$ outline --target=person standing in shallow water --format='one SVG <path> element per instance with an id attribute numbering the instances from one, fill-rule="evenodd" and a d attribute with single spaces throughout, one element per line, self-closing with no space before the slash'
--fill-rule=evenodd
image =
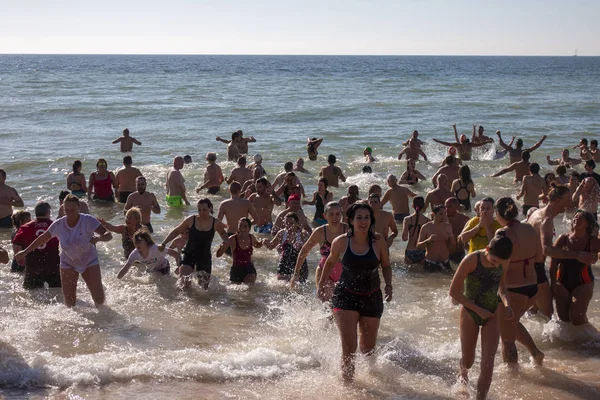
<path id="1" fill-rule="evenodd" d="M 133 144 L 142 145 L 142 143 L 136 139 L 130 136 L 130 132 L 128 128 L 123 129 L 123 136 L 120 137 L 112 141 L 112 144 L 115 144 L 120 143 L 120 151 L 124 153 L 125 152 L 131 152 L 133 147 Z"/>
<path id="2" fill-rule="evenodd" d="M 346 181 L 346 177 L 344 175 L 342 171 L 339 167 L 335 166 L 337 160 L 335 155 L 328 155 L 328 166 L 322 167 L 319 173 L 319 176 L 325 178 L 330 186 L 337 188 L 339 185 L 339 181 L 344 182 Z"/>
<path id="3" fill-rule="evenodd" d="M 114 173 L 107 169 L 107 163 L 105 159 L 102 158 L 97 160 L 96 167 L 98 169 L 90 174 L 88 189 L 88 198 L 91 199 L 110 202 L 114 202 L 115 200 L 113 189 L 114 187 L 116 190 L 116 179 Z"/>
<path id="4" fill-rule="evenodd" d="M 341 366 L 342 376 L 346 383 L 352 382 L 354 378 L 356 352 L 358 347 L 363 355 L 372 355 L 376 346 L 381 317 L 383 313 L 383 296 L 378 268 L 380 264 L 385 284 L 385 301 L 392 301 L 393 290 L 392 283 L 392 273 L 388 253 L 387 243 L 383 240 L 374 240 L 374 226 L 375 222 L 372 209 L 365 203 L 357 203 L 350 206 L 347 214 L 349 230 L 347 235 L 338 236 L 332 243 L 331 250 L 323 268 L 318 284 L 318 293 L 323 292 L 335 265 L 341 260 L 342 266 L 341 276 L 334 290 L 332 301 L 333 313 L 340 336 L 342 348 Z"/>
<path id="5" fill-rule="evenodd" d="M 7 173 L 2 169 L 0 169 L 0 228 L 12 228 L 12 221 L 13 207 L 24 207 L 23 201 L 15 189 L 5 184 Z"/>
<path id="6" fill-rule="evenodd" d="M 461 305 L 459 321 L 462 356 L 460 362 L 460 371 L 459 375 L 464 384 L 468 384 L 468 372 L 474 363 L 478 337 L 481 332 L 481 361 L 480 374 L 477 384 L 477 399 L 483 399 L 487 396 L 492 380 L 495 356 L 499 341 L 499 325 L 498 321 L 500 314 L 497 309 L 500 298 L 506 312 L 502 317 L 510 320 L 514 317 L 508 300 L 505 279 L 510 257 L 512 253 L 512 241 L 504 236 L 496 236 L 485 250 L 479 250 L 470 254 L 461 262 L 456 271 L 451 284 L 449 294 L 453 299 Z"/>

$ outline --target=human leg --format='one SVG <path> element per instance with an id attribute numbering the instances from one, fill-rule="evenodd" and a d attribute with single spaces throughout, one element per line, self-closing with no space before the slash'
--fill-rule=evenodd
<path id="1" fill-rule="evenodd" d="M 95 264 L 94 266 L 87 267 L 85 271 L 81 275 L 85 282 L 89 290 L 94 301 L 96 306 L 104 304 L 105 300 L 105 295 L 101 277 L 100 266 Z"/>
<path id="2" fill-rule="evenodd" d="M 345 382 L 348 383 L 352 381 L 354 376 L 354 361 L 357 348 L 357 325 L 359 322 L 360 314 L 356 311 L 346 310 L 338 308 L 334 308 L 334 317 L 339 330 L 342 348 L 342 355 L 341 362 L 342 376 Z"/>
<path id="3" fill-rule="evenodd" d="M 569 310 L 569 315 L 570 319 L 574 325 L 582 325 L 588 323 L 587 314 L 588 307 L 593 295 L 594 282 L 590 282 L 582 285 L 573 290 L 572 295 L 572 301 Z"/>
<path id="4" fill-rule="evenodd" d="M 62 286 L 62 291 L 65 305 L 70 308 L 74 306 L 76 302 L 76 293 L 77 285 L 79 277 L 79 273 L 71 268 L 61 268 L 60 271 Z"/>
<path id="5" fill-rule="evenodd" d="M 460 309 L 459 319 L 460 335 L 462 356 L 459 364 L 460 368 L 459 374 L 464 381 L 468 383 L 468 372 L 474 363 L 476 348 L 479 332 L 479 327 L 464 306 Z"/>
<path id="6" fill-rule="evenodd" d="M 480 375 L 477 384 L 477 399 L 485 399 L 491 385 L 492 380 L 495 356 L 498 347 L 499 337 L 498 321 L 499 315 L 497 311 L 493 317 L 488 320 L 481 330 L 481 352 Z"/>

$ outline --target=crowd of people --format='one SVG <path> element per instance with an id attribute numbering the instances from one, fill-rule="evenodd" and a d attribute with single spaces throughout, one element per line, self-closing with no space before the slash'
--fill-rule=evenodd
<path id="1" fill-rule="evenodd" d="M 535 363 L 542 364 L 544 356 L 520 320 L 528 310 L 552 319 L 555 309 L 559 319 L 577 325 L 588 324 L 587 309 L 593 294 L 594 280 L 591 265 L 597 261 L 599 248 L 597 213 L 600 190 L 600 175 L 593 172 L 600 157 L 596 141 L 583 139 L 577 146 L 580 158 L 571 158 L 566 148 L 559 160 L 546 159 L 557 171 L 541 176 L 539 164 L 530 162 L 532 153 L 544 143 L 545 135 L 533 147 L 525 148 L 522 140 L 514 137 L 508 145 L 497 130 L 499 147 L 494 156 L 497 160 L 509 155 L 509 165 L 492 176 L 515 172 L 516 200 L 523 199 L 521 222 L 519 206 L 512 197 L 484 198 L 471 205 L 477 189 L 468 165 L 474 147 L 493 146 L 494 140 L 484 134 L 484 128 L 473 126 L 472 139 L 460 134 L 454 124 L 455 141 L 432 140 L 448 147 L 448 155 L 431 178 L 433 188 L 422 196 L 414 192 L 413 185 L 428 178 L 416 169 L 418 159 L 427 160 L 418 131 L 414 131 L 397 158 L 406 158 L 406 170 L 399 178 L 390 173 L 385 191 L 378 185 L 370 186 L 365 200 L 360 199 L 357 185 L 349 185 L 347 195 L 336 201 L 329 189 L 347 180 L 333 153 L 327 157 L 327 164 L 320 169 L 316 192 L 307 195 L 300 179 L 305 171 L 303 157 L 285 163 L 284 171 L 269 179 L 258 153 L 248 165 L 249 144 L 257 141 L 236 130 L 229 139 L 216 138 L 227 145 L 227 158 L 237 164 L 226 179 L 213 151 L 207 154 L 203 179 L 194 192 L 215 195 L 227 183 L 229 197 L 215 208 L 209 197 L 202 197 L 196 202 L 197 213 L 186 218 L 159 243 L 153 238 L 152 215 L 162 213 L 156 195 L 146 191 L 146 179 L 127 154 L 123 159 L 123 167 L 113 174 L 102 157 L 86 181 L 80 160 L 76 160 L 61 194 L 57 220 L 51 220 L 51 205 L 43 201 L 36 203 L 33 217 L 29 211 L 12 209 L 25 207 L 17 191 L 6 184 L 6 172 L 0 169 L 0 227 L 13 228 L 12 241 L 14 255 L 10 271 L 23 273 L 24 288 L 61 287 L 65 305 L 74 307 L 80 274 L 97 306 L 105 300 L 96 242 L 112 240 L 112 233 L 120 234 L 125 262 L 117 277 L 121 280 L 135 264 L 158 276 L 171 274 L 170 257 L 176 266 L 177 285 L 185 290 L 196 281 L 200 288 L 208 289 L 211 280 L 214 233 L 222 239 L 215 256 L 231 256 L 230 282 L 250 285 L 258 279 L 252 256 L 255 248 L 277 249 L 279 256 L 276 273 L 278 279 L 288 281 L 291 288 L 309 278 L 308 254 L 319 245 L 320 258 L 314 278 L 320 300 L 330 302 L 342 345 L 342 378 L 352 381 L 357 346 L 364 355 L 373 353 L 385 301 L 393 300 L 392 274 L 389 249 L 399 234 L 406 246 L 403 264 L 421 264 L 424 271 L 453 275 L 449 294 L 461 307 L 460 316 L 461 360 L 459 377 L 468 383 L 468 372 L 474 362 L 478 336 L 481 336 L 481 370 L 477 386 L 478 398 L 485 397 L 490 387 L 496 351 L 500 342 L 505 363 L 518 363 L 516 341 L 525 346 Z M 188 155 L 175 157 L 166 177 L 166 207 L 175 208 L 190 204 L 182 168 L 193 161 Z M 116 226 L 91 215 L 87 201 L 123 203 L 124 223 Z M 573 215 L 571 231 L 555 238 L 554 217 L 565 212 Z M 139 142 L 125 128 L 123 136 L 114 140 L 126 154 Z M 315 161 L 324 138 L 307 138 L 307 159 Z M 372 147 L 363 150 L 366 165 L 363 171 L 369 174 L 374 159 Z M 314 205 L 315 215 L 309 219 L 301 206 Z M 0 262 L 9 263 L 9 252 L 0 248 Z M 586 172 L 578 173 L 573 166 L 583 163 Z M 276 205 L 285 208 L 274 216 Z M 385 283 L 382 293 L 379 268 Z M 382 209 L 390 202 L 392 213 Z"/>

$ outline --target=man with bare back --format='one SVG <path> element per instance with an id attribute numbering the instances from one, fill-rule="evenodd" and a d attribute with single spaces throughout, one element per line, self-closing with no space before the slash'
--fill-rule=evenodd
<path id="1" fill-rule="evenodd" d="M 389 201 L 391 204 L 395 221 L 402 222 L 406 216 L 410 215 L 409 202 L 409 197 L 412 198 L 416 196 L 410 189 L 398 185 L 396 175 L 390 174 L 387 178 L 388 189 L 381 200 L 381 208 Z"/>
<path id="2" fill-rule="evenodd" d="M 125 152 L 131 152 L 133 147 L 133 144 L 142 145 L 142 143 L 136 139 L 130 136 L 129 128 L 128 130 L 127 128 L 123 130 L 123 136 L 120 137 L 112 141 L 112 144 L 115 144 L 120 143 L 120 151 L 124 153 Z"/>

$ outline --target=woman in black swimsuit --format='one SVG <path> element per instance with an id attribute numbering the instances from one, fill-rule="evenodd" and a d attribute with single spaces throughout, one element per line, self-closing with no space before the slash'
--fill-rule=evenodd
<path id="1" fill-rule="evenodd" d="M 540 238 L 536 230 L 531 225 L 517 221 L 519 210 L 513 199 L 509 197 L 502 197 L 496 203 L 496 220 L 503 226 L 502 230 L 508 238 L 512 240 L 513 250 L 507 270 L 505 282 L 508 292 L 508 300 L 511 308 L 506 308 L 501 302 L 499 306 L 500 324 L 500 332 L 502 340 L 502 350 L 503 358 L 506 363 L 518 363 L 518 355 L 515 341 L 518 341 L 528 349 L 537 364 L 541 365 L 544 355 L 537 347 L 524 326 L 520 323 L 520 319 L 523 315 L 535 302 L 535 297 L 538 291 L 537 282 L 537 276 L 534 264 L 539 261 L 543 263 L 544 259 Z"/>
<path id="2" fill-rule="evenodd" d="M 477 196 L 474 188 L 474 184 L 471 178 L 471 173 L 469 167 L 466 165 L 464 165 L 459 168 L 459 179 L 455 179 L 452 183 L 451 190 L 459 202 L 463 207 L 466 212 L 471 210 L 470 198 Z"/>
<path id="3" fill-rule="evenodd" d="M 322 291 L 335 264 L 341 259 L 342 265 L 342 274 L 335 288 L 332 303 L 334 316 L 339 330 L 342 347 L 341 365 L 343 378 L 347 382 L 352 382 L 354 374 L 354 360 L 359 341 L 361 353 L 368 355 L 372 353 L 376 344 L 380 320 L 383 310 L 383 297 L 380 287 L 379 264 L 385 281 L 385 292 L 386 302 L 392 299 L 392 274 L 388 254 L 387 243 L 383 240 L 374 240 L 374 219 L 373 210 L 365 203 L 355 203 L 347 210 L 349 230 L 347 235 L 340 236 L 333 240 L 331 250 L 318 283 L 318 292 Z M 360 334 L 360 340 L 357 334 L 357 327 Z"/>
<path id="4" fill-rule="evenodd" d="M 556 309 L 559 317 L 562 321 L 571 322 L 575 325 L 582 325 L 588 323 L 587 310 L 593 295 L 594 283 L 594 278 L 591 265 L 587 265 L 575 259 L 558 259 L 552 258 L 550 269 L 552 292 L 556 302 Z M 600 252 L 600 240 L 594 235 L 597 225 L 592 213 L 582 211 L 578 211 L 575 216 L 572 223 L 571 232 L 558 237 L 554 244 L 555 247 L 570 251 L 583 251 L 595 253 Z"/>
<path id="5" fill-rule="evenodd" d="M 419 179 L 426 180 L 426 179 L 420 172 L 415 169 L 415 160 L 410 158 L 407 162 L 407 166 L 406 170 L 402 175 L 400 179 L 400 184 L 405 184 L 412 185 L 418 183 Z"/>
<path id="6" fill-rule="evenodd" d="M 171 231 L 163 241 L 159 247 L 159 251 L 164 251 L 165 246 L 178 236 L 187 230 L 189 234 L 187 242 L 183 250 L 183 257 L 179 271 L 179 280 L 178 285 L 182 288 L 186 288 L 190 286 L 192 273 L 196 272 L 199 285 L 207 291 L 209 285 L 212 268 L 212 262 L 211 247 L 215 232 L 218 232 L 223 241 L 227 241 L 228 237 L 225 231 L 225 224 L 212 216 L 213 212 L 213 206 L 211 201 L 207 198 L 202 198 L 197 202 L 198 215 L 193 215 L 185 219 L 181 224 Z"/>

